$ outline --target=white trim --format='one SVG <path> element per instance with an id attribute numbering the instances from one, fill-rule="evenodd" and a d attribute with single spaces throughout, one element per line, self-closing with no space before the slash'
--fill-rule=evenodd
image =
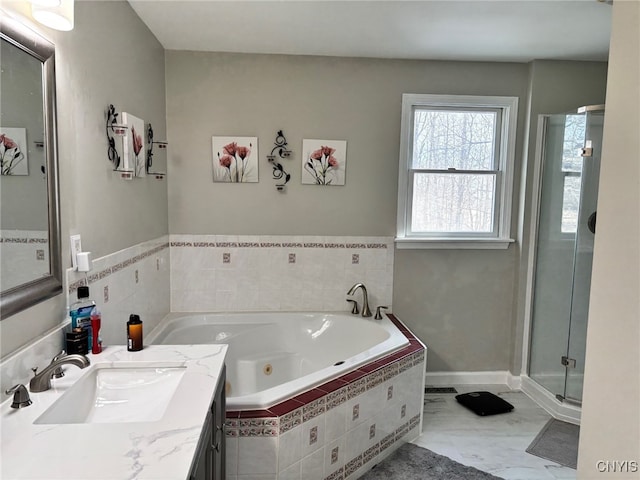
<path id="1" fill-rule="evenodd" d="M 398 187 L 397 228 L 396 242 L 399 248 L 407 249 L 414 248 L 462 248 L 466 249 L 479 248 L 505 249 L 512 240 L 510 238 L 517 124 L 518 97 L 501 96 L 433 95 L 427 94 L 403 94 L 402 101 L 400 147 Z M 448 107 L 479 107 L 496 108 L 502 111 L 501 120 L 499 169 L 501 180 L 496 187 L 499 198 L 495 202 L 499 210 L 497 232 L 497 237 L 490 237 L 494 244 L 480 243 L 482 236 L 472 236 L 476 243 L 470 242 L 468 238 L 439 238 L 432 236 L 408 235 L 408 217 L 410 213 L 410 204 L 409 195 L 411 191 L 410 179 L 411 155 L 413 131 L 413 106 Z"/>
<path id="2" fill-rule="evenodd" d="M 506 385 L 513 389 L 518 390 L 520 382 L 519 377 L 513 375 L 508 371 L 483 371 L 479 372 L 425 372 L 425 385 Z"/>
<path id="3" fill-rule="evenodd" d="M 573 424 L 580 425 L 581 419 L 581 407 L 562 402 L 555 398 L 555 396 L 526 375 L 521 375 L 521 391 L 546 411 L 555 418 Z"/>
<path id="4" fill-rule="evenodd" d="M 456 239 L 419 239 L 404 237 L 395 239 L 396 249 L 507 249 L 511 243 L 515 243 L 515 239 L 481 239 L 477 238 L 471 239 L 462 238 Z"/>

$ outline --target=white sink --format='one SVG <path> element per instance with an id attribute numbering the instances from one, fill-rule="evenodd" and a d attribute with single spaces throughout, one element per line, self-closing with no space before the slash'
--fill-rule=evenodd
<path id="1" fill-rule="evenodd" d="M 119 423 L 136 422 L 153 422 L 161 419 L 178 386 L 187 368 L 180 366 L 126 367 L 99 364 L 94 366 L 74 384 L 40 416 L 33 423 L 38 424 Z"/>

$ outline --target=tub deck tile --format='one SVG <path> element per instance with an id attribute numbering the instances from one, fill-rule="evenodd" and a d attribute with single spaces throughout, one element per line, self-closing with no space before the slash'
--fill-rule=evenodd
<path id="1" fill-rule="evenodd" d="M 243 419 L 251 419 L 269 417 L 274 417 L 269 410 L 261 409 L 259 410 L 254 410 L 238 411 L 238 418 Z M 241 419 L 240 424 L 242 427 L 243 422 Z"/>
<path id="2" fill-rule="evenodd" d="M 323 384 L 318 387 L 316 387 L 326 393 L 331 393 L 340 389 L 344 387 L 349 383 L 345 381 L 340 379 L 336 379 L 329 382 Z"/>
<path id="3" fill-rule="evenodd" d="M 301 402 L 293 399 L 289 399 L 284 401 L 269 408 L 269 412 L 277 416 L 281 417 L 285 415 L 298 409 L 300 409 L 305 405 Z"/>
<path id="4" fill-rule="evenodd" d="M 319 388 L 315 388 L 293 397 L 293 400 L 300 402 L 304 405 L 306 405 L 319 399 L 326 395 L 325 391 Z"/>

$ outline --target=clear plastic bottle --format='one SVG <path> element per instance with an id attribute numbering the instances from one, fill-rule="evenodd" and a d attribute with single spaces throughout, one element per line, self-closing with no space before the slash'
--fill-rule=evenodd
<path id="1" fill-rule="evenodd" d="M 77 301 L 72 304 L 69 309 L 69 313 L 71 320 L 71 324 L 72 328 L 81 328 L 87 331 L 88 335 L 88 351 L 91 351 L 92 344 L 91 323 L 91 312 L 96 305 L 94 301 L 89 298 L 90 293 L 88 286 L 79 286 L 77 292 Z"/>

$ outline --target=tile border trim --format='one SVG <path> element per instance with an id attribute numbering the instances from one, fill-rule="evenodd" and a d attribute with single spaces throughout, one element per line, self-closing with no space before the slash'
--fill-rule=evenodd
<path id="1" fill-rule="evenodd" d="M 87 279 L 89 285 L 105 278 L 127 267 L 135 264 L 165 249 L 169 248 L 169 242 L 167 241 L 153 247 L 148 250 L 129 258 L 117 263 L 110 267 L 105 268 L 89 275 L 85 278 L 80 279 L 73 282 L 68 285 L 68 294 L 71 294 L 77 291 L 78 287 L 87 285 Z"/>

